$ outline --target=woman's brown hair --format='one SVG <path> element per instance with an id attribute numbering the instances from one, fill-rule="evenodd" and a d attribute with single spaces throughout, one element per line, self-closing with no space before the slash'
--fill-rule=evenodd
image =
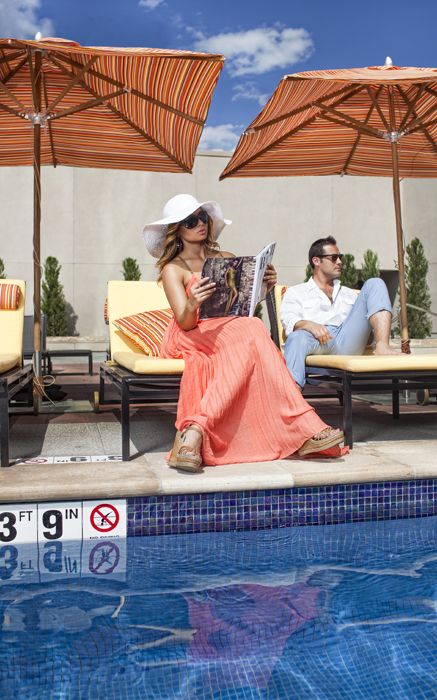
<path id="1" fill-rule="evenodd" d="M 162 272 L 165 266 L 180 254 L 183 250 L 183 243 L 181 238 L 177 234 L 180 224 L 180 222 L 168 225 L 163 247 L 163 253 L 155 265 L 159 269 L 158 282 L 160 282 L 162 277 Z M 204 244 L 207 253 L 215 252 L 219 250 L 219 244 L 212 239 L 211 231 L 212 229 L 212 219 L 208 214 L 208 232 Z"/>

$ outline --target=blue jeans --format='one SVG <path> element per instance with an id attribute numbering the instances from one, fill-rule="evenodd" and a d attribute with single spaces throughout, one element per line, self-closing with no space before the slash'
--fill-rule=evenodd
<path id="1" fill-rule="evenodd" d="M 294 379 L 302 388 L 305 384 L 305 360 L 307 355 L 320 354 L 337 354 L 356 355 L 362 353 L 366 345 L 371 329 L 369 319 L 374 313 L 384 310 L 393 313 L 386 285 L 380 278 L 372 278 L 365 282 L 350 313 L 343 323 L 338 326 L 326 325 L 332 339 L 322 345 L 308 330 L 294 330 L 287 338 L 284 351 L 284 355 L 287 366 Z"/>

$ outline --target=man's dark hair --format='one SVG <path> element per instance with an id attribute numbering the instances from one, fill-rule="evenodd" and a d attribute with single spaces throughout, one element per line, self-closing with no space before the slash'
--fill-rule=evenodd
<path id="1" fill-rule="evenodd" d="M 326 236 L 328 237 L 318 239 L 312 243 L 308 253 L 309 263 L 312 269 L 314 269 L 314 265 L 312 261 L 312 257 L 321 257 L 324 253 L 324 247 L 328 245 L 336 245 L 337 243 L 336 239 L 332 236 Z"/>

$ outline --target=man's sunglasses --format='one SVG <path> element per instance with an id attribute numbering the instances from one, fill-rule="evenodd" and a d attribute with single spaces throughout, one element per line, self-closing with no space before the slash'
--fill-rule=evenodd
<path id="1" fill-rule="evenodd" d="M 207 225 L 209 219 L 208 214 L 203 208 L 198 214 L 193 214 L 188 217 L 179 224 L 188 229 L 192 229 L 196 227 L 199 221 Z"/>
<path id="2" fill-rule="evenodd" d="M 320 258 L 326 258 L 330 259 L 332 263 L 336 263 L 338 259 L 339 260 L 341 261 L 344 255 L 345 254 L 340 253 L 338 254 L 326 254 L 318 256 Z"/>

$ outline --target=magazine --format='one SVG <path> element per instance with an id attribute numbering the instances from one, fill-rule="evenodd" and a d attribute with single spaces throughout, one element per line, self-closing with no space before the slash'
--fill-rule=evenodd
<path id="1" fill-rule="evenodd" d="M 201 305 L 200 319 L 214 318 L 233 315 L 240 316 L 253 316 L 257 305 L 265 296 L 266 286 L 263 282 L 266 267 L 272 260 L 276 243 L 273 242 L 264 247 L 256 256 L 228 257 L 229 258 L 215 257 L 206 259 L 202 269 L 202 278 L 207 277 L 216 284 L 216 289 L 211 297 Z"/>

